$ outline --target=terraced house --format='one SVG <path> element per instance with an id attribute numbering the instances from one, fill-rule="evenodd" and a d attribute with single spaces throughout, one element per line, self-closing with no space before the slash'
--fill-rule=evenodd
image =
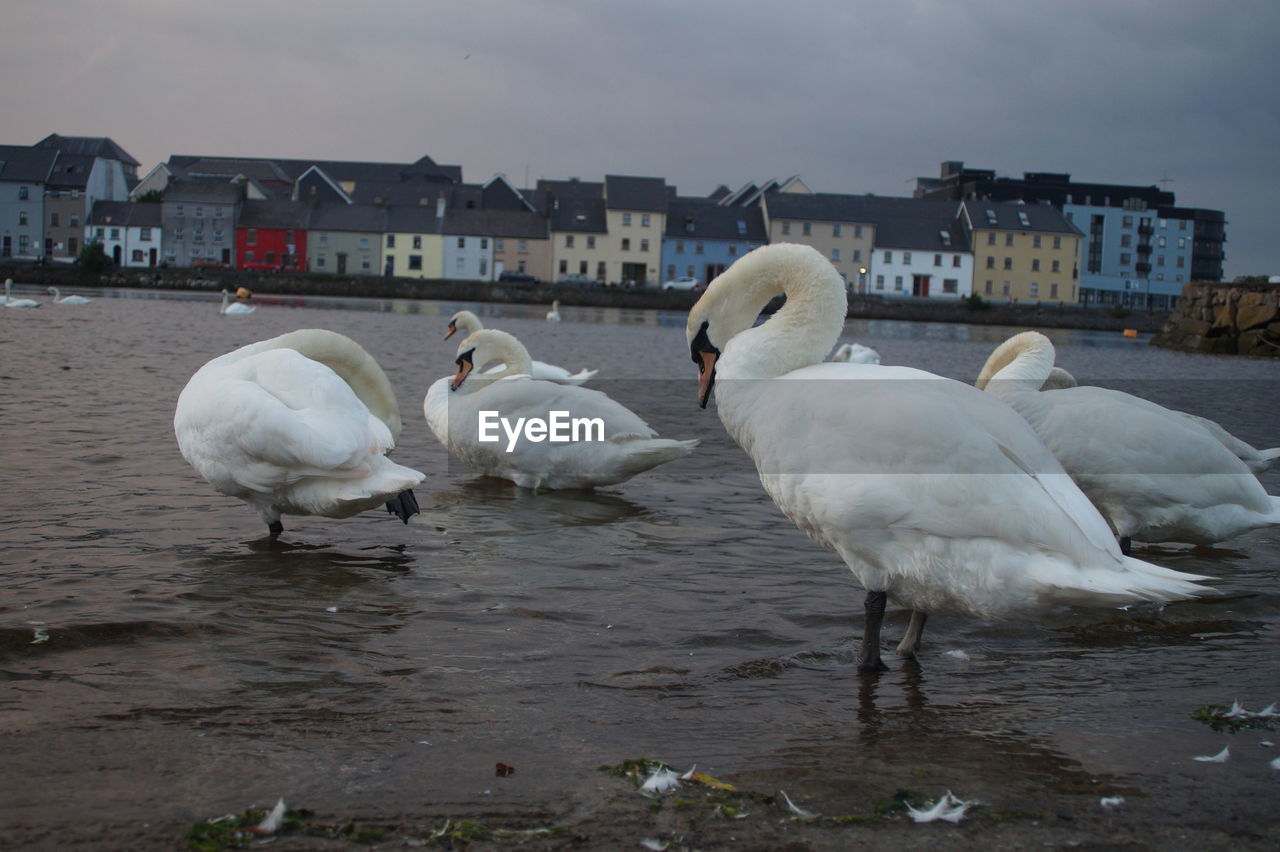
<path id="1" fill-rule="evenodd" d="M 765 192 L 760 200 L 766 220 L 770 242 L 794 242 L 812 246 L 830 260 L 845 281 L 855 290 L 865 290 L 875 269 L 871 256 L 875 243 L 876 226 L 871 203 L 872 196 L 814 193 L 802 182 L 794 178 L 774 190 Z"/>
<path id="2" fill-rule="evenodd" d="M 704 286 L 730 266 L 738 257 L 768 242 L 760 206 L 736 207 L 723 206 L 711 198 L 678 198 L 669 203 L 666 219 L 667 224 L 662 243 L 662 275 L 664 281 L 680 277 L 693 277 Z"/>
<path id="3" fill-rule="evenodd" d="M 667 206 L 674 192 L 668 188 L 663 178 L 605 175 L 604 190 L 606 234 L 602 237 L 603 259 L 606 264 L 606 280 L 617 282 L 623 286 L 657 286 L 660 282 L 661 247 L 665 228 Z"/>
<path id="4" fill-rule="evenodd" d="M 974 291 L 981 296 L 1022 301 L 1049 301 L 1076 302 L 1079 296 L 1079 262 L 1081 234 L 1062 212 L 1051 205 L 968 200 L 961 205 L 961 222 L 972 246 Z"/>

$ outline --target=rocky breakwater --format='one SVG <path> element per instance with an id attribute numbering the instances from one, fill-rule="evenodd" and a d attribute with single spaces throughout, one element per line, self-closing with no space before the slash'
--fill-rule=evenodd
<path id="1" fill-rule="evenodd" d="M 1179 304 L 1161 329 L 1151 340 L 1151 344 L 1173 349 L 1211 353 L 1280 357 L 1280 283 L 1225 284 L 1192 282 L 1184 286 Z"/>

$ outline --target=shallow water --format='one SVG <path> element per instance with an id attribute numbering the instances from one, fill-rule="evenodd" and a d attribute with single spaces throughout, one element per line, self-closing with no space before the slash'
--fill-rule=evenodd
<path id="1" fill-rule="evenodd" d="M 667 437 L 703 439 L 695 455 L 597 493 L 525 493 L 452 464 L 422 422 L 421 400 L 431 381 L 452 371 L 453 343 L 440 339 L 454 303 L 266 299 L 252 317 L 222 317 L 208 296 L 116 292 L 84 305 L 0 311 L 0 455 L 3 459 L 0 577 L 0 820 L 32 835 L 68 820 L 186 822 L 277 799 L 337 812 L 504 814 L 554 822 L 589 806 L 612 782 L 595 767 L 642 755 L 788 794 L 814 811 L 855 812 L 903 787 L 962 795 L 1007 808 L 1039 795 L 1083 809 L 1116 792 L 1183 820 L 1275 826 L 1275 734 L 1245 730 L 1229 738 L 1189 719 L 1197 706 L 1238 700 L 1254 710 L 1280 698 L 1280 530 L 1251 532 L 1216 548 L 1144 547 L 1135 556 L 1219 579 L 1214 599 L 1121 611 L 1073 611 L 995 625 L 957 616 L 931 619 L 922 661 L 867 680 L 853 670 L 862 594 L 846 569 L 782 518 L 711 410 L 698 410 L 680 313 L 562 308 L 562 324 L 543 322 L 544 306 L 471 305 L 487 322 L 515 333 L 541 361 L 601 369 L 593 383 L 639 411 Z M 388 371 L 407 423 L 396 458 L 429 474 L 417 494 L 424 511 L 406 526 L 376 511 L 345 521 L 290 517 L 275 544 L 245 505 L 215 493 L 180 458 L 171 430 L 174 401 L 188 378 L 204 361 L 241 345 L 303 327 L 326 327 L 362 342 Z M 1279 444 L 1280 363 L 1164 352 L 1113 333 L 1056 330 L 1059 363 L 1084 380 L 1120 388 L 1211 418 L 1260 447 Z M 969 380 L 1010 329 L 850 320 L 843 337 L 876 347 L 883 359 Z M 1223 765 L 1192 762 L 1230 742 L 1233 760 Z M 905 628 L 905 613 L 890 613 L 887 642 Z M 1280 471 L 1261 476 L 1270 493 L 1280 494 Z M 511 778 L 494 778 L 496 761 L 518 767 Z"/>

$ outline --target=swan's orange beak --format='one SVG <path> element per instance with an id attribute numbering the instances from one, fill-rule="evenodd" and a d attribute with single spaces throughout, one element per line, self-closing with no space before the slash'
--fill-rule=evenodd
<path id="1" fill-rule="evenodd" d="M 443 339 L 448 340 L 457 330 L 457 326 L 455 321 L 451 321 L 448 325 L 448 329 Z"/>
<path id="2" fill-rule="evenodd" d="M 715 375 L 715 363 L 720 353 L 712 351 L 703 351 L 698 353 L 701 359 L 699 366 L 700 372 L 698 395 L 699 406 L 704 409 L 714 385 Z"/>
<path id="3" fill-rule="evenodd" d="M 458 370 L 450 385 L 450 390 L 456 391 L 462 384 L 473 367 L 472 362 L 468 359 L 460 359 L 458 366 Z"/>

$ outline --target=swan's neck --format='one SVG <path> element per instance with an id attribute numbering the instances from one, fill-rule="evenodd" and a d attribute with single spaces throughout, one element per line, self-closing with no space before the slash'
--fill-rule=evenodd
<path id="1" fill-rule="evenodd" d="M 472 334 L 483 329 L 483 325 L 477 316 L 469 311 L 463 311 L 454 316 L 453 321 L 458 332 L 460 332 L 463 339 Z"/>
<path id="2" fill-rule="evenodd" d="M 847 310 L 847 298 L 842 284 L 831 268 L 832 282 L 817 281 L 807 276 L 763 276 L 751 279 L 752 285 L 741 290 L 741 301 L 748 308 L 737 316 L 743 330 L 732 336 L 726 345 L 718 369 L 723 378 L 773 378 L 822 361 L 840 335 Z M 776 295 L 786 295 L 786 303 L 762 325 L 751 327 L 756 316 Z"/>
<path id="3" fill-rule="evenodd" d="M 323 364 L 332 370 L 347 383 L 372 414 L 387 425 L 394 439 L 398 440 L 401 422 L 394 391 L 385 373 L 375 359 L 356 342 L 340 334 L 320 329 L 303 329 L 264 342 L 264 349 L 293 349 L 309 359 Z"/>
<path id="4" fill-rule="evenodd" d="M 990 381 L 1031 383 L 1037 391 L 1049 376 L 1054 366 L 1055 354 L 1052 344 L 1045 336 L 1036 332 L 1024 332 L 1008 339 L 994 350 L 984 366 L 975 385 L 982 390 Z"/>
<path id="5" fill-rule="evenodd" d="M 521 346 L 501 345 L 493 348 L 483 356 L 485 360 L 484 365 L 477 362 L 467 382 L 472 384 L 472 379 L 476 380 L 473 384 L 473 389 L 481 387 L 511 376 L 521 375 L 530 376 L 532 372 L 532 360 L 528 351 Z M 500 362 L 503 368 L 492 373 L 482 371 L 494 361 Z"/>

